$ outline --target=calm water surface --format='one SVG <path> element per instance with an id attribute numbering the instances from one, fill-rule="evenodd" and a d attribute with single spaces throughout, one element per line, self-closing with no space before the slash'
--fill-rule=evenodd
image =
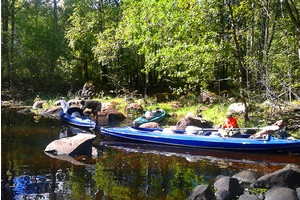
<path id="1" fill-rule="evenodd" d="M 15 110 L 1 110 L 1 199 L 106 199 L 143 200 L 186 199 L 194 187 L 200 184 L 205 184 L 213 182 L 215 177 L 221 174 L 226 175 L 231 175 L 245 169 L 253 169 L 260 175 L 280 169 L 290 163 L 300 165 L 300 156 L 296 155 L 228 152 L 220 151 L 198 150 L 183 148 L 169 147 L 139 143 L 131 143 L 127 141 L 120 141 L 104 138 L 100 132 L 89 132 L 97 135 L 94 145 L 98 150 L 98 157 L 82 157 L 72 158 L 67 156 L 57 157 L 46 155 L 43 150 L 52 141 L 68 135 L 69 136 L 87 131 L 68 126 L 57 119 L 41 118 L 31 115 L 18 114 Z"/>

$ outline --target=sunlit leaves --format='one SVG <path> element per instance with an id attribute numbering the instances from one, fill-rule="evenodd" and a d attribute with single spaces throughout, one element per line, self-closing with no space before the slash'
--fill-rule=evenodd
<path id="1" fill-rule="evenodd" d="M 125 1 L 126 8 L 123 14 L 125 15 L 121 24 L 119 33 L 128 45 L 133 45 L 137 47 L 139 54 L 145 56 L 145 67 L 144 72 L 148 73 L 152 70 L 159 71 L 160 77 L 165 76 L 172 78 L 185 78 L 188 84 L 199 84 L 201 80 L 205 81 L 205 78 L 210 79 L 206 71 L 211 68 L 218 49 L 216 41 L 217 37 L 217 32 L 214 20 L 216 13 L 215 7 L 209 7 L 209 3 L 202 2 L 201 4 L 197 1 L 181 1 L 177 2 L 145 0 L 139 2 L 133 1 Z"/>

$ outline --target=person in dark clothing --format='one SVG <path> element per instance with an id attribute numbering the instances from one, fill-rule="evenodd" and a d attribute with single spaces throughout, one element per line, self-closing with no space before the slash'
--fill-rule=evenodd
<path id="1" fill-rule="evenodd" d="M 80 102 L 82 106 L 81 109 L 84 111 L 86 108 L 91 109 L 93 114 L 94 120 L 96 123 L 97 125 L 98 123 L 98 112 L 101 111 L 102 106 L 101 102 L 100 102 L 96 100 L 83 100 Z"/>

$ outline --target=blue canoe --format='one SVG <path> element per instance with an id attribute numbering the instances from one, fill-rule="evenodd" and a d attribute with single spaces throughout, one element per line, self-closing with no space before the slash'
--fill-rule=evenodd
<path id="1" fill-rule="evenodd" d="M 63 121 L 69 124 L 77 126 L 83 128 L 95 129 L 96 128 L 96 124 L 93 120 L 88 117 L 86 117 L 81 109 L 76 107 L 71 107 L 73 108 L 69 108 L 66 113 L 62 111 L 60 112 L 60 116 Z"/>
<path id="2" fill-rule="evenodd" d="M 236 138 L 232 137 L 222 137 L 214 134 L 214 136 L 197 135 L 193 134 L 181 134 L 169 132 L 165 132 L 161 130 L 144 130 L 138 129 L 131 127 L 123 127 L 107 128 L 101 127 L 101 133 L 105 136 L 110 136 L 129 140 L 147 142 L 159 144 L 181 146 L 186 147 L 199 148 L 216 149 L 223 150 L 246 151 L 261 151 L 290 152 L 300 152 L 300 140 L 281 139 L 271 136 L 270 136 L 265 139 Z"/>
<path id="3" fill-rule="evenodd" d="M 161 109 L 158 110 L 151 113 L 153 113 L 153 117 L 149 118 L 147 118 L 143 116 L 137 118 L 133 121 L 133 125 L 136 127 L 140 126 L 142 124 L 150 122 L 161 122 L 165 117 L 167 113 L 165 113 L 167 112 Z"/>

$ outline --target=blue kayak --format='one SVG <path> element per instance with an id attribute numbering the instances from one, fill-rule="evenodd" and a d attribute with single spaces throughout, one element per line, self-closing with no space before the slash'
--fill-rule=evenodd
<path id="1" fill-rule="evenodd" d="M 77 126 L 83 128 L 95 129 L 96 127 L 96 123 L 91 119 L 83 114 L 83 112 L 80 108 L 74 107 L 70 108 L 69 108 L 66 113 L 62 111 L 60 112 L 60 116 L 63 121 L 69 124 Z"/>
<path id="2" fill-rule="evenodd" d="M 204 135 L 186 134 L 180 134 L 168 131 L 167 133 L 162 130 L 143 130 L 130 127 L 123 127 L 107 128 L 101 127 L 101 133 L 105 136 L 110 136 L 129 140 L 147 142 L 159 144 L 180 146 L 196 148 L 200 148 L 215 149 L 224 150 L 247 151 L 272 151 L 279 152 L 283 151 L 300 152 L 300 140 L 281 139 L 271 136 L 267 137 L 263 139 L 254 139 L 239 137 L 223 137 L 219 134 L 213 134 L 209 136 Z"/>
<path id="3" fill-rule="evenodd" d="M 165 117 L 167 113 L 165 113 L 167 112 L 161 109 L 158 110 L 153 112 L 152 117 L 148 118 L 147 118 L 144 116 L 139 117 L 137 118 L 133 121 L 133 125 L 136 127 L 140 126 L 142 124 L 150 122 L 161 122 Z"/>

